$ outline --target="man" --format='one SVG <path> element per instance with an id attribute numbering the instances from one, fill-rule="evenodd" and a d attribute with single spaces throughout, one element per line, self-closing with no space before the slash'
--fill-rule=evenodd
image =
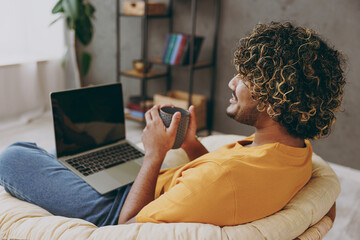
<path id="1" fill-rule="evenodd" d="M 102 196 L 98 195 L 95 191 L 80 179 L 62 167 L 55 158 L 33 144 L 23 143 L 14 144 L 4 151 L 0 157 L 0 182 L 8 192 L 19 198 L 40 205 L 54 214 L 72 217 L 79 217 L 92 222 L 99 226 L 139 222 L 198 222 L 223 226 L 236 225 L 262 218 L 282 209 L 288 202 L 310 179 L 312 150 L 309 139 L 316 139 L 328 135 L 335 120 L 335 113 L 340 106 L 345 82 L 342 67 L 343 61 L 340 53 L 330 47 L 312 31 L 301 27 L 295 27 L 291 24 L 272 23 L 268 25 L 258 25 L 250 36 L 241 40 L 234 56 L 234 61 L 238 74 L 228 83 L 233 94 L 226 112 L 229 116 L 240 123 L 251 125 L 255 128 L 255 134 L 247 138 L 208 153 L 204 146 L 196 139 L 196 120 L 193 106 L 189 108 L 191 119 L 186 138 L 182 146 L 191 161 L 181 166 L 160 171 L 160 167 L 167 152 L 173 145 L 180 114 L 175 114 L 169 128 L 165 128 L 159 116 L 159 106 L 155 106 L 146 113 L 146 125 L 142 137 L 145 150 L 144 162 L 134 183 Z M 31 167 L 38 171 L 37 175 L 27 173 Z"/>

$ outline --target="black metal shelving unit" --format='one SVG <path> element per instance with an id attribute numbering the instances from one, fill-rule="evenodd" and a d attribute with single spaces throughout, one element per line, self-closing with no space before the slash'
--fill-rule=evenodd
<path id="1" fill-rule="evenodd" d="M 194 46 L 194 42 L 196 34 L 197 0 L 191 0 L 191 32 L 189 36 L 191 40 L 190 47 L 190 61 L 188 65 L 173 65 L 162 63 L 160 59 L 148 59 L 148 20 L 163 18 L 169 20 L 169 33 L 173 32 L 173 20 L 174 2 L 175 0 L 169 0 L 168 13 L 163 15 L 148 16 L 147 8 L 148 0 L 144 0 L 145 4 L 145 10 L 144 15 L 139 16 L 135 15 L 128 15 L 120 12 L 120 0 L 116 0 L 117 22 L 116 20 L 117 38 L 117 82 L 121 82 L 121 77 L 124 76 L 141 80 L 141 95 L 144 101 L 147 96 L 147 81 L 151 79 L 160 78 L 166 78 L 166 89 L 168 92 L 171 88 L 171 68 L 183 68 L 188 71 L 189 85 L 188 91 L 189 95 L 188 104 L 191 105 L 191 97 L 193 92 L 194 78 L 194 71 L 200 69 L 209 68 L 212 72 L 212 77 L 210 85 L 210 98 L 208 99 L 207 116 L 207 129 L 209 134 L 211 134 L 213 122 L 212 123 L 215 90 L 216 70 L 217 49 L 220 13 L 220 0 L 213 0 L 215 5 L 214 30 L 212 59 L 207 62 L 201 62 L 193 63 Z M 158 72 L 151 71 L 140 74 L 133 70 L 121 71 L 121 60 L 120 55 L 121 43 L 120 38 L 121 34 L 120 23 L 122 17 L 130 17 L 141 18 L 141 59 L 144 63 L 159 64 L 165 66 L 167 70 Z M 144 119 L 134 119 L 136 120 L 144 122 Z"/>

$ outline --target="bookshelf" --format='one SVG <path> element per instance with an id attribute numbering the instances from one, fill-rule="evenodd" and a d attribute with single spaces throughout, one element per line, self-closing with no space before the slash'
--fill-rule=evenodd
<path id="1" fill-rule="evenodd" d="M 191 8 L 191 17 L 190 21 L 191 27 L 191 32 L 186 34 L 190 38 L 189 53 L 189 64 L 185 65 L 174 65 L 163 63 L 161 57 L 150 59 L 148 57 L 148 22 L 152 19 L 163 19 L 169 21 L 169 27 L 168 32 L 173 33 L 173 13 L 176 8 L 176 0 L 168 0 L 167 4 L 168 8 L 166 14 L 156 15 L 148 15 L 148 8 L 149 0 L 144 0 L 145 7 L 143 15 L 126 14 L 120 10 L 120 6 L 125 0 L 116 0 L 117 22 L 116 20 L 117 46 L 117 69 L 117 82 L 121 82 L 122 77 L 128 77 L 133 79 L 137 79 L 141 82 L 140 91 L 140 95 L 144 101 L 147 97 L 147 81 L 151 79 L 160 78 L 166 78 L 166 90 L 167 92 L 171 90 L 171 71 L 176 67 L 188 72 L 188 91 L 189 95 L 188 104 L 191 105 L 194 81 L 194 72 L 199 69 L 210 69 L 212 77 L 209 88 L 210 93 L 207 105 L 207 130 L 210 135 L 212 130 L 212 125 L 214 101 L 216 70 L 216 65 L 218 36 L 220 12 L 220 0 L 213 0 L 214 4 L 214 18 L 210 20 L 214 22 L 213 27 L 214 25 L 213 43 L 211 57 L 208 61 L 200 61 L 194 62 L 194 53 L 196 30 L 196 23 L 198 7 L 198 0 L 190 0 Z M 164 66 L 165 70 L 163 71 L 159 71 L 149 70 L 148 72 L 140 73 L 132 69 L 121 69 L 121 43 L 120 39 L 121 35 L 120 23 L 122 18 L 141 18 L 141 46 L 141 56 L 140 58 L 145 64 L 150 63 Z M 128 115 L 127 118 L 144 123 L 144 118 L 132 117 Z M 210 38 L 211 40 L 211 36 L 205 36 L 205 39 Z M 205 9 L 201 9 L 201 11 L 208 11 Z M 158 54 L 161 56 L 162 52 Z"/>

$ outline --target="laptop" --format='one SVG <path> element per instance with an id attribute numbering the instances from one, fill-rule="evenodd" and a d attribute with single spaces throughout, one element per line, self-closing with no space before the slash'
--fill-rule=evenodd
<path id="1" fill-rule="evenodd" d="M 50 93 L 52 109 L 56 148 L 56 156 L 61 163 L 85 181 L 99 193 L 104 194 L 134 181 L 140 169 L 144 155 L 143 151 L 130 141 L 126 140 L 125 129 L 125 119 L 122 88 L 121 82 L 116 84 L 100 85 L 78 89 Z"/>

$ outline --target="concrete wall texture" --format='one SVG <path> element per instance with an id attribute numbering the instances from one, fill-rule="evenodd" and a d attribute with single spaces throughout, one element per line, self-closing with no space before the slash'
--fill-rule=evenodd
<path id="1" fill-rule="evenodd" d="M 354 0 L 221 0 L 221 12 L 217 63 L 216 88 L 214 112 L 214 130 L 226 133 L 248 135 L 253 133 L 253 128 L 239 124 L 226 116 L 225 112 L 231 93 L 227 86 L 228 82 L 236 72 L 232 64 L 232 55 L 239 39 L 249 33 L 258 22 L 266 23 L 272 21 L 290 21 L 296 24 L 312 28 L 331 44 L 346 55 L 348 60 L 347 77 L 347 83 L 342 108 L 343 112 L 338 113 L 337 121 L 331 135 L 327 138 L 312 142 L 314 151 L 325 159 L 329 161 L 360 169 L 360 161 L 358 153 L 360 134 L 360 109 L 357 105 L 360 101 L 360 83 L 357 78 L 360 74 L 360 0 Z M 89 84 L 116 82 L 116 23 L 115 0 L 91 0 L 96 8 L 95 35 L 91 45 L 87 48 L 95 57 L 89 74 L 85 80 Z M 132 60 L 140 57 L 140 20 L 135 18 L 121 18 L 121 68 L 126 69 L 131 68 Z M 213 44 L 212 40 L 214 17 L 214 12 L 212 0 L 198 0 L 197 34 L 206 37 L 198 59 L 203 60 L 210 59 Z M 149 27 L 149 57 L 159 57 L 162 53 L 168 27 L 168 21 L 164 19 L 150 20 Z M 175 0 L 174 32 L 190 32 L 190 0 Z M 194 92 L 209 95 L 209 87 L 211 72 L 207 69 L 195 71 L 195 79 Z M 184 69 L 173 69 L 172 74 L 172 89 L 188 90 L 188 72 Z M 135 79 L 129 79 L 123 78 L 125 100 L 131 95 L 140 94 L 140 82 Z M 165 91 L 165 79 L 148 81 L 148 95 Z"/>

